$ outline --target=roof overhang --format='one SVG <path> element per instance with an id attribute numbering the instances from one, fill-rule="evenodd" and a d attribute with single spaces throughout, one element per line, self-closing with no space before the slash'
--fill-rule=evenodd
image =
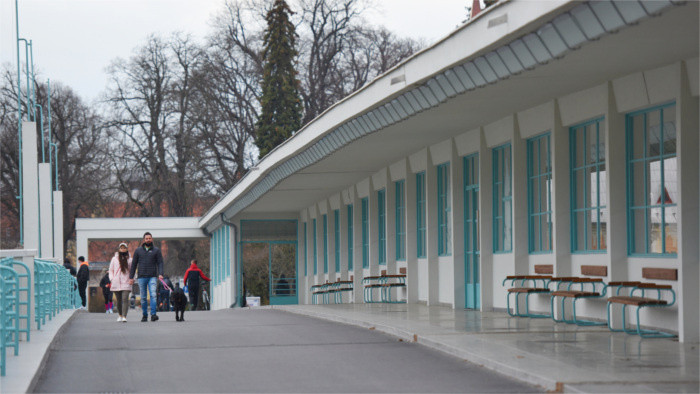
<path id="1" fill-rule="evenodd" d="M 422 51 L 326 111 L 269 154 L 202 217 L 200 226 L 212 229 L 222 225 L 221 213 L 228 219 L 241 212 L 297 212 L 323 198 L 334 194 L 409 155 L 433 144 L 568 93 L 587 88 L 636 71 L 660 66 L 698 55 L 698 3 L 677 4 L 667 1 L 646 2 L 624 1 L 583 3 L 567 1 L 507 1 L 498 3 L 436 44 Z"/>

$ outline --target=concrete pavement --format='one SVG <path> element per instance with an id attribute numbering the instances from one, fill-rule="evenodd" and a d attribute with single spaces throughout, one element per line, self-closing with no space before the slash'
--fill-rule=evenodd
<path id="1" fill-rule="evenodd" d="M 344 304 L 340 305 L 299 305 L 274 307 L 290 312 L 368 328 L 390 334 L 407 341 L 413 341 L 426 346 L 484 366 L 490 369 L 549 390 L 572 392 L 685 392 L 698 393 L 700 389 L 698 373 L 700 367 L 698 344 L 682 344 L 673 339 L 645 339 L 623 333 L 612 333 L 605 327 L 583 327 L 562 323 L 555 323 L 548 319 L 513 318 L 502 312 L 481 312 L 415 304 Z"/>
<path id="2" fill-rule="evenodd" d="M 160 313 L 161 321 L 140 323 L 140 313 L 131 313 L 129 323 L 117 323 L 115 315 L 78 313 L 67 326 L 50 351 L 47 364 L 35 387 L 36 392 L 381 392 L 535 392 L 539 389 L 436 351 L 371 330 L 282 312 L 271 308 L 235 309 L 206 312 L 186 312 L 184 323 L 174 322 L 174 313 Z"/>

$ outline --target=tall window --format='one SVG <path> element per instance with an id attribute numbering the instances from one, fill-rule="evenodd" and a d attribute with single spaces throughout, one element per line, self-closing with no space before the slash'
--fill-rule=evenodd
<path id="1" fill-rule="evenodd" d="M 628 252 L 632 255 L 666 255 L 675 256 L 677 252 L 677 204 L 678 188 L 676 151 L 676 111 L 675 102 L 626 115 L 627 157 L 628 241 Z"/>
<path id="2" fill-rule="evenodd" d="M 384 189 L 377 191 L 378 205 L 378 264 L 386 264 L 386 193 Z"/>
<path id="3" fill-rule="evenodd" d="M 450 185 L 449 171 L 450 167 L 449 163 L 445 163 L 437 166 L 437 179 L 438 183 L 437 191 L 438 213 L 437 211 L 438 225 L 438 256 L 445 256 L 451 254 L 451 222 L 450 218 L 451 206 L 449 195 Z"/>
<path id="4" fill-rule="evenodd" d="M 334 245 L 335 267 L 335 272 L 338 273 L 340 272 L 340 212 L 337 208 L 334 212 Z"/>
<path id="5" fill-rule="evenodd" d="M 540 136 L 532 138 L 527 141 L 528 206 L 528 225 L 529 253 L 552 252 L 552 213 L 551 194 L 552 174 L 550 140 L 550 134 L 546 133 Z"/>
<path id="6" fill-rule="evenodd" d="M 511 150 L 510 144 L 506 144 L 499 147 L 494 148 L 492 152 L 493 166 L 493 249 L 494 253 L 506 253 L 512 251 L 512 191 L 511 187 L 512 183 Z"/>
<path id="7" fill-rule="evenodd" d="M 324 273 L 328 273 L 328 231 L 327 214 L 323 214 L 325 215 L 322 215 L 323 223 L 323 263 Z"/>
<path id="8" fill-rule="evenodd" d="M 368 198 L 366 197 L 361 199 L 361 214 L 362 250 L 362 260 L 363 268 L 369 268 L 369 244 L 368 213 Z"/>
<path id="9" fill-rule="evenodd" d="M 570 128 L 571 198 L 571 234 L 572 252 L 604 252 L 606 248 L 608 215 L 606 204 L 607 196 L 605 150 L 605 126 L 601 118 Z"/>
<path id="10" fill-rule="evenodd" d="M 315 276 L 318 272 L 317 241 L 317 220 L 314 218 L 312 222 L 313 238 L 313 273 Z"/>
<path id="11" fill-rule="evenodd" d="M 304 275 L 307 276 L 308 274 L 308 264 L 307 245 L 308 240 L 307 229 L 307 223 L 305 222 L 303 223 L 304 241 Z"/>
<path id="12" fill-rule="evenodd" d="M 417 257 L 421 258 L 426 256 L 426 203 L 425 180 L 425 172 L 416 173 L 416 202 L 417 200 L 416 213 L 417 239 Z"/>
<path id="13" fill-rule="evenodd" d="M 354 240 L 353 235 L 353 205 L 347 205 L 347 236 L 348 258 L 348 270 L 351 271 L 354 269 L 354 256 L 353 251 L 354 253 L 353 244 Z"/>
<path id="14" fill-rule="evenodd" d="M 395 257 L 397 261 L 404 261 L 406 258 L 405 246 L 406 248 L 406 235 L 405 212 L 405 197 L 404 192 L 405 186 L 405 182 L 403 180 L 395 182 L 395 221 L 396 255 Z"/>

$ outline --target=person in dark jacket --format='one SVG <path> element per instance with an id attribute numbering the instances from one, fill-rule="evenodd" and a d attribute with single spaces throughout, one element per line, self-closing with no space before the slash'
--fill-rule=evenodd
<path id="1" fill-rule="evenodd" d="M 65 258 L 67 259 L 64 259 L 64 268 L 68 269 L 71 275 L 71 276 L 75 277 L 77 275 L 77 271 L 76 270 L 73 266 L 71 261 L 69 258 Z"/>
<path id="2" fill-rule="evenodd" d="M 113 308 L 111 286 L 111 282 L 107 270 L 103 270 L 104 275 L 100 281 L 99 285 L 102 289 L 103 295 L 104 296 L 106 313 L 110 314 L 113 313 Z"/>
<path id="3" fill-rule="evenodd" d="M 204 275 L 204 274 L 198 266 L 196 260 L 192 260 L 191 265 L 186 271 L 184 276 L 183 281 L 186 285 L 188 289 L 189 297 L 190 301 L 192 304 L 192 310 L 196 310 L 198 305 L 198 301 L 200 278 L 206 281 L 210 281 L 210 279 Z"/>
<path id="4" fill-rule="evenodd" d="M 143 316 L 141 321 L 145 323 L 148 319 L 147 291 L 150 295 L 151 322 L 159 319 L 157 315 L 157 297 L 156 293 L 158 280 L 163 279 L 163 258 L 160 249 L 153 245 L 153 240 L 151 232 L 145 232 L 142 245 L 135 250 L 130 271 L 130 284 L 133 284 L 135 275 L 138 268 L 138 282 L 140 291 Z"/>
<path id="5" fill-rule="evenodd" d="M 77 273 L 76 277 L 78 285 L 79 294 L 81 298 L 82 306 L 80 309 L 87 309 L 86 306 L 87 297 L 86 296 L 86 290 L 89 279 L 89 264 L 82 255 L 78 259 L 80 266 Z"/>

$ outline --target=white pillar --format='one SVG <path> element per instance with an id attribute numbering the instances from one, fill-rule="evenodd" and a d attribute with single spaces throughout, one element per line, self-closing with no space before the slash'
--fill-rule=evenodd
<path id="1" fill-rule="evenodd" d="M 699 249 L 698 244 L 699 232 L 699 180 L 700 176 L 698 154 L 699 135 L 698 114 L 698 98 L 691 95 L 689 88 L 685 63 L 681 62 L 680 95 L 678 100 L 676 114 L 678 127 L 677 143 L 678 177 L 679 199 L 677 207 L 678 258 L 680 265 L 679 277 L 681 282 L 678 291 L 678 321 L 679 341 L 687 343 L 699 342 L 700 336 L 698 300 L 700 296 L 697 283 L 699 272 Z"/>
<path id="2" fill-rule="evenodd" d="M 439 230 L 438 226 L 437 179 L 437 168 L 434 164 L 430 148 L 428 149 L 425 176 L 426 225 L 426 253 L 428 268 L 428 294 L 427 305 L 439 305 L 439 267 L 438 244 L 438 234 Z"/>
<path id="3" fill-rule="evenodd" d="M 625 155 L 619 152 L 626 152 L 625 135 L 625 125 L 624 116 L 618 113 L 613 86 L 609 82 L 608 87 L 608 110 L 605 118 L 606 142 L 605 140 L 606 169 L 607 173 L 606 184 L 608 192 L 607 204 L 608 204 L 607 242 L 610 259 L 610 273 L 609 277 L 611 281 L 622 281 L 629 280 L 627 257 L 627 225 L 626 162 Z"/>
<path id="4" fill-rule="evenodd" d="M 572 275 L 571 258 L 570 191 L 570 170 L 569 136 L 568 129 L 562 126 L 558 102 L 554 101 L 554 125 L 551 135 L 552 185 L 552 220 L 553 224 L 552 233 L 554 259 L 553 263 L 555 276 L 568 276 Z"/>
<path id="5" fill-rule="evenodd" d="M 53 258 L 53 229 L 52 218 L 53 214 L 52 209 L 51 170 L 51 164 L 47 163 L 39 163 L 39 201 L 40 245 L 39 252 L 40 258 Z"/>
<path id="6" fill-rule="evenodd" d="M 454 308 L 462 309 L 466 307 L 466 298 L 464 240 L 464 169 L 463 158 L 458 155 L 456 144 L 452 143 L 451 148 L 450 181 L 450 190 L 448 196 L 451 200 L 451 213 L 448 219 L 452 221 L 451 231 L 452 255 L 453 267 L 452 271 L 453 275 L 453 284 L 454 294 L 452 303 Z"/>
<path id="7" fill-rule="evenodd" d="M 480 289 L 481 311 L 491 311 L 493 308 L 493 301 L 494 287 L 500 285 L 497 280 L 494 280 L 493 249 L 493 178 L 492 165 L 493 157 L 492 150 L 487 146 L 483 128 L 480 131 L 479 166 L 479 220 L 478 225 L 480 234 L 479 239 L 480 243 L 479 247 L 480 253 Z"/>
<path id="8" fill-rule="evenodd" d="M 419 276 L 417 253 L 417 190 L 416 173 L 411 170 L 410 160 L 407 160 L 406 167 L 405 193 L 406 225 L 406 257 L 407 271 L 406 275 L 407 295 L 407 303 L 417 303 L 419 299 L 419 283 L 418 274 Z"/>
<path id="9" fill-rule="evenodd" d="M 514 118 L 514 129 L 511 147 L 512 183 L 512 252 L 513 259 L 514 274 L 519 275 L 525 275 L 529 273 L 528 205 L 527 184 L 527 147 L 526 140 L 521 137 L 520 129 L 517 115 Z"/>
<path id="10" fill-rule="evenodd" d="M 38 168 L 36 122 L 22 122 L 22 168 L 23 174 L 22 178 L 23 186 L 23 217 L 24 249 L 39 249 L 39 207 L 38 184 Z"/>
<path id="11" fill-rule="evenodd" d="M 63 202 L 62 191 L 53 191 L 53 233 L 54 237 L 53 246 L 53 256 L 62 260 L 65 258 L 63 239 Z"/>

